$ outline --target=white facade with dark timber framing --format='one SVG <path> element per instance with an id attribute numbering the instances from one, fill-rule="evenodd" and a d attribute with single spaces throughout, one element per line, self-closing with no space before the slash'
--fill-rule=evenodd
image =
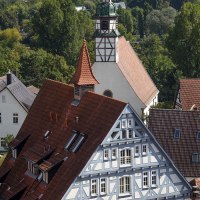
<path id="1" fill-rule="evenodd" d="M 187 182 L 174 165 L 170 159 L 146 127 L 141 121 L 131 107 L 132 106 L 127 105 L 112 127 L 103 141 L 97 148 L 81 172 L 68 189 L 62 199 L 63 200 L 95 199 L 110 200 L 124 199 L 125 200 L 140 199 L 144 200 L 149 199 L 189 199 L 189 195 L 191 188 Z"/>
<path id="2" fill-rule="evenodd" d="M 95 18 L 96 22 L 96 30 L 94 34 L 95 40 L 95 62 L 93 65 L 93 72 L 100 84 L 95 86 L 95 93 L 101 94 L 130 103 L 139 115 L 142 116 L 143 114 L 148 115 L 150 106 L 157 104 L 158 100 L 158 91 L 156 87 L 139 59 L 129 43 L 124 37 L 120 37 L 120 33 L 118 31 L 118 26 L 116 8 L 111 1 L 105 0 L 100 3 L 97 7 Z"/>

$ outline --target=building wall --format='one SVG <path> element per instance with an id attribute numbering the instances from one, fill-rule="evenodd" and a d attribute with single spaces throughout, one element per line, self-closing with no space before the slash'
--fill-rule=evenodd
<path id="1" fill-rule="evenodd" d="M 135 114 L 132 113 L 131 108 L 127 107 L 120 116 L 102 143 L 96 150 L 87 164 L 63 197 L 62 200 L 83 199 L 93 199 L 114 200 L 121 199 L 125 200 L 140 199 L 144 200 L 149 199 L 162 199 L 167 197 L 167 199 L 189 199 L 190 188 L 184 179 L 168 159 L 161 149 L 161 148 L 155 141 L 142 123 Z M 113 149 L 115 149 L 116 154 L 113 154 Z M 127 154 L 123 152 L 130 152 Z M 126 179 L 129 183 L 127 184 Z"/>
<path id="2" fill-rule="evenodd" d="M 96 85 L 95 88 L 95 92 L 99 94 L 103 94 L 105 90 L 111 90 L 113 94 L 113 98 L 126 102 L 131 104 L 131 105 L 140 117 L 142 114 L 142 109 L 140 108 L 144 108 L 146 107 L 141 101 L 135 93 L 126 79 L 115 62 L 95 62 L 93 66 L 93 72 L 96 78 L 100 84 Z"/>
<path id="3" fill-rule="evenodd" d="M 24 109 L 8 90 L 9 89 L 4 89 L 4 90 L 0 92 L 0 111 L 1 115 L 0 132 L 0 138 L 6 137 L 7 134 L 13 134 L 15 137 L 18 132 L 26 117 L 27 113 Z M 13 123 L 13 113 L 17 113 L 18 115 L 18 123 Z M 1 146 L 1 141 L 0 143 L 0 148 Z M 4 102 L 6 103 L 3 103 Z"/>

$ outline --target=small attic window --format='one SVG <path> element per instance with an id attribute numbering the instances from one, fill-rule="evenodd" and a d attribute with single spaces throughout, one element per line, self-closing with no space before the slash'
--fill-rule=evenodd
<path id="1" fill-rule="evenodd" d="M 198 131 L 197 134 L 197 136 L 196 136 L 199 141 L 200 139 L 200 131 Z"/>
<path id="2" fill-rule="evenodd" d="M 180 139 L 181 135 L 181 133 L 180 129 L 175 128 L 174 131 L 174 139 Z"/>

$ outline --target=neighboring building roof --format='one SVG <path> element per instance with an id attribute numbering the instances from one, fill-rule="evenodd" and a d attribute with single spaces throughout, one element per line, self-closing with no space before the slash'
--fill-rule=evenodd
<path id="1" fill-rule="evenodd" d="M 80 52 L 78 65 L 75 73 L 71 81 L 70 82 L 75 84 L 78 85 L 91 85 L 98 84 L 98 82 L 94 76 L 92 72 L 90 59 L 89 54 L 86 43 L 86 40 L 84 40 L 81 51 Z"/>
<path id="2" fill-rule="evenodd" d="M 7 157 L 0 170 L 0 175 L 8 174 L 8 166 L 11 161 L 14 165 L 5 180 L 5 185 L 0 188 L 0 198 L 8 198 L 12 194 L 13 199 L 20 192 L 24 191 L 23 196 L 24 199 L 35 199 L 44 194 L 41 199 L 55 199 L 53 200 L 61 199 L 63 195 L 74 180 L 77 177 L 96 149 L 101 143 L 127 104 L 113 99 L 90 92 L 86 92 L 81 99 L 79 105 L 75 106 L 71 104 L 74 98 L 74 88 L 68 85 L 47 79 L 36 98 L 22 127 L 16 138 L 17 142 L 12 142 L 11 147 L 19 145 L 19 141 L 24 141 L 24 138 L 27 138 L 21 152 L 14 163 L 11 157 L 11 152 L 9 152 Z M 27 163 L 25 159 L 36 162 L 41 159 L 42 163 L 40 165 L 41 169 L 48 170 L 53 166 L 60 162 L 60 166 L 50 183 L 46 184 L 42 181 L 35 180 L 32 176 L 27 173 Z M 80 132 L 85 134 L 86 138 L 79 150 L 75 153 L 70 152 L 64 148 L 71 136 L 72 130 L 77 130 Z M 51 131 L 46 139 L 44 135 L 48 129 Z M 44 156 L 48 154 L 51 156 L 43 162 Z M 14 189 L 17 184 L 18 190 Z M 10 187 L 8 191 L 6 185 Z"/>
<path id="3" fill-rule="evenodd" d="M 125 2 L 117 2 L 119 3 L 114 3 L 114 5 L 116 8 L 117 10 L 120 5 L 123 9 L 126 9 L 126 5 Z"/>
<path id="4" fill-rule="evenodd" d="M 195 153 L 200 154 L 200 139 L 197 139 L 197 132 L 200 131 L 200 122 L 199 118 L 200 114 L 199 111 L 189 111 L 173 110 L 155 109 L 151 109 L 150 111 L 148 127 L 163 148 L 171 158 L 174 163 L 182 174 L 186 177 L 200 177 L 200 160 L 196 163 L 192 162 L 192 155 Z M 174 134 L 176 129 L 180 129 L 180 138 L 175 139 Z"/>
<path id="5" fill-rule="evenodd" d="M 75 7 L 78 12 L 81 11 L 85 11 L 86 9 L 86 7 L 84 6 L 77 6 Z"/>
<path id="6" fill-rule="evenodd" d="M 12 75 L 12 83 L 8 85 L 7 86 L 6 76 L 1 77 L 0 80 L 0 91 L 1 91 L 6 88 L 11 92 L 11 93 L 19 102 L 26 110 L 30 108 L 34 100 L 36 95 L 26 88 L 26 87 L 14 74 L 10 74 Z"/>
<path id="7" fill-rule="evenodd" d="M 179 90 L 180 94 L 181 104 L 183 110 L 190 110 L 194 104 L 197 109 L 199 109 L 200 107 L 200 79 L 181 79 L 180 82 Z"/>
<path id="8" fill-rule="evenodd" d="M 32 85 L 27 87 L 30 91 L 36 95 L 39 93 L 39 89 L 36 87 Z"/>
<path id="9" fill-rule="evenodd" d="M 118 50 L 119 60 L 117 63 L 120 69 L 137 95 L 146 106 L 158 93 L 159 92 L 140 60 L 130 44 L 124 37 L 120 37 L 118 43 Z"/>

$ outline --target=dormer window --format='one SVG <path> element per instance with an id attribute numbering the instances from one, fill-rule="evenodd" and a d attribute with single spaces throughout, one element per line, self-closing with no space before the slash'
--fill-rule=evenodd
<path id="1" fill-rule="evenodd" d="M 181 135 L 181 133 L 180 129 L 176 129 L 178 128 L 174 129 L 174 139 L 180 139 Z"/>
<path id="2" fill-rule="evenodd" d="M 27 161 L 28 166 L 28 170 L 33 174 L 35 175 L 39 175 L 39 169 L 38 165 L 34 163 L 30 160 Z"/>
<path id="3" fill-rule="evenodd" d="M 101 30 L 109 30 L 109 21 L 107 20 L 102 20 L 101 23 Z"/>
<path id="4" fill-rule="evenodd" d="M 200 139 L 200 131 L 198 131 L 196 136 L 199 141 Z"/>

